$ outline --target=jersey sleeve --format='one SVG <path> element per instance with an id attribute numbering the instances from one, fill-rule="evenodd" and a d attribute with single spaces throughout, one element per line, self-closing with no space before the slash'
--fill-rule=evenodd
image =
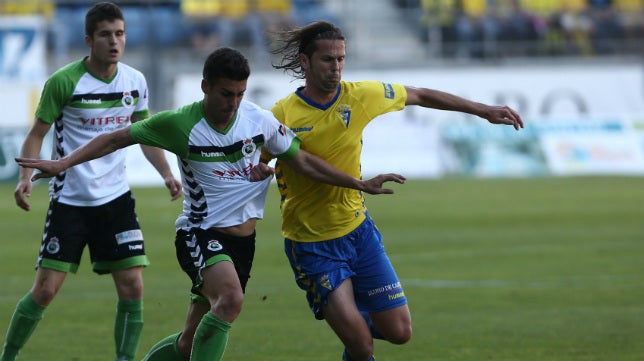
<path id="1" fill-rule="evenodd" d="M 284 115 L 283 109 L 282 107 L 283 99 L 275 104 L 270 110 L 274 117 L 278 122 L 283 123 Z M 261 157 L 262 161 L 267 162 L 277 157 L 274 154 L 270 152 L 264 147 L 262 150 Z M 298 145 L 299 148 L 299 142 Z"/>
<path id="2" fill-rule="evenodd" d="M 271 113 L 267 112 L 267 119 L 265 133 L 267 136 L 262 153 L 261 158 L 265 160 L 269 160 L 274 157 L 278 159 L 285 160 L 293 159 L 299 151 L 301 141 L 290 128 L 279 122 Z"/>
<path id="3" fill-rule="evenodd" d="M 72 79 L 68 79 L 63 72 L 56 72 L 47 80 L 43 88 L 35 114 L 36 118 L 40 119 L 46 123 L 53 124 L 55 120 L 60 118 L 62 114 L 62 110 L 71 96 L 75 84 Z"/>
<path id="4" fill-rule="evenodd" d="M 142 119 L 150 117 L 149 105 L 148 90 L 146 79 L 142 73 L 139 73 L 138 81 L 139 85 L 138 84 L 139 96 L 132 116 Z"/>
<path id="5" fill-rule="evenodd" d="M 348 85 L 357 88 L 349 93 L 359 94 L 361 102 L 365 105 L 365 109 L 371 112 L 370 117 L 372 119 L 382 114 L 402 110 L 405 106 L 407 98 L 407 93 L 405 88 L 402 84 L 388 83 L 377 81 L 373 81 L 369 80 L 356 83 L 347 83 Z"/>
<path id="6" fill-rule="evenodd" d="M 181 127 L 176 125 L 181 124 L 180 118 L 175 111 L 162 111 L 146 119 L 133 123 L 130 128 L 131 135 L 136 142 L 141 144 L 158 147 L 169 151 L 181 157 L 186 156 L 188 152 L 187 143 L 187 136 Z"/>

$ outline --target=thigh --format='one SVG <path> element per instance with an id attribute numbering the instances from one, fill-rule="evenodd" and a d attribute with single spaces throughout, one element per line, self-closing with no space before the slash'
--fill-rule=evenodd
<path id="1" fill-rule="evenodd" d="M 116 288 L 117 293 L 120 300 L 138 300 L 143 298 L 143 277 L 142 275 L 143 267 L 134 267 L 121 270 L 115 270 L 111 272 Z"/>
<path id="2" fill-rule="evenodd" d="M 355 303 L 354 299 L 352 281 L 351 279 L 346 279 L 335 289 L 328 296 L 327 302 L 322 307 L 322 312 L 326 321 L 340 339 L 346 345 L 352 345 L 368 343 L 367 347 L 371 347 L 371 341 L 372 339 L 371 332 Z"/>
<path id="3" fill-rule="evenodd" d="M 369 218 L 355 241 L 356 252 L 357 256 L 350 266 L 356 275 L 352 278 L 357 307 L 362 311 L 370 313 L 380 312 L 396 308 L 408 304 L 404 291 L 393 266 L 385 250 L 380 232 Z"/>
<path id="4" fill-rule="evenodd" d="M 94 271 L 100 274 L 141 266 L 147 266 L 149 262 L 145 253 L 143 236 L 135 210 L 135 201 L 130 192 L 127 193 L 104 205 L 88 209 L 91 218 L 92 230 L 88 243 Z"/>
<path id="5" fill-rule="evenodd" d="M 285 239 L 285 251 L 288 258 L 298 286 L 305 291 L 307 300 L 312 311 L 317 319 L 324 319 L 322 308 L 327 304 L 329 295 L 344 283 L 348 279 L 355 275 L 349 264 L 349 260 L 355 256 L 351 244 L 342 239 L 317 242 L 298 242 Z"/>
<path id="6" fill-rule="evenodd" d="M 69 272 L 76 273 L 91 229 L 88 225 L 88 217 L 85 207 L 77 207 L 68 205 L 52 200 L 49 205 L 42 238 L 37 267 L 51 269 L 63 272 Z"/>
<path id="7" fill-rule="evenodd" d="M 179 230 L 176 235 L 175 244 L 177 259 L 182 269 L 192 281 L 192 288 L 193 300 L 198 300 L 202 302 L 208 302 L 200 290 L 203 284 L 203 278 L 202 269 L 226 260 L 232 264 L 240 287 L 244 290 L 249 279 L 255 252 L 255 234 L 247 237 L 234 237 L 217 232 L 195 228 L 190 230 Z"/>
<path id="8" fill-rule="evenodd" d="M 223 262 L 218 262 L 209 266 L 202 270 L 203 283 L 200 289 L 201 293 L 210 301 L 211 307 L 222 298 L 235 297 L 240 297 L 242 294 L 242 290 L 240 282 L 233 264 L 230 262 L 225 261 Z"/>

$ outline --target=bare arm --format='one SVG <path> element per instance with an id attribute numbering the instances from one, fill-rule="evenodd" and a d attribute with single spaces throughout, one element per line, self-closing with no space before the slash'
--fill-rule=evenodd
<path id="1" fill-rule="evenodd" d="M 335 168 L 319 157 L 301 149 L 293 160 L 283 161 L 297 171 L 319 182 L 337 186 L 355 189 L 371 194 L 393 194 L 393 189 L 382 188 L 383 184 L 388 181 L 393 181 L 397 183 L 404 183 L 406 178 L 401 175 L 392 173 L 379 175 L 369 180 L 361 180 L 348 175 Z"/>
<path id="2" fill-rule="evenodd" d="M 58 160 L 42 160 L 23 157 L 14 159 L 21 167 L 38 169 L 42 172 L 31 177 L 32 182 L 38 179 L 52 177 L 73 166 L 111 153 L 119 149 L 135 144 L 128 127 L 98 136 L 89 141 L 66 156 Z"/>
<path id="3" fill-rule="evenodd" d="M 427 108 L 462 112 L 472 114 L 488 120 L 491 124 L 500 124 L 511 125 L 517 130 L 524 127 L 523 121 L 518 113 L 514 110 L 507 106 L 492 106 L 476 102 L 448 93 L 431 89 L 406 86 L 407 94 L 407 98 L 406 105 L 418 105 Z"/>
<path id="4" fill-rule="evenodd" d="M 146 145 L 140 144 L 141 149 L 145 157 L 154 167 L 161 176 L 165 185 L 170 192 L 172 202 L 181 196 L 181 191 L 182 187 L 181 182 L 176 179 L 173 174 L 165 156 L 163 149 Z M 140 118 L 131 120 L 134 122 L 141 120 Z"/>
<path id="5" fill-rule="evenodd" d="M 33 125 L 27 134 L 21 149 L 21 157 L 26 158 L 36 158 L 39 156 L 42 146 L 43 140 L 50 128 L 51 124 L 46 123 L 39 119 L 36 118 Z M 18 183 L 14 192 L 15 204 L 26 211 L 30 211 L 30 206 L 24 197 L 31 197 L 32 183 L 30 179 L 34 169 L 21 167 L 19 171 Z"/>
<path id="6" fill-rule="evenodd" d="M 140 146 L 143 153 L 146 158 L 154 167 L 164 180 L 164 183 L 170 192 L 172 202 L 181 196 L 181 191 L 182 187 L 181 182 L 176 179 L 171 171 L 170 167 L 165 156 L 165 154 L 161 148 L 154 147 L 141 144 Z"/>

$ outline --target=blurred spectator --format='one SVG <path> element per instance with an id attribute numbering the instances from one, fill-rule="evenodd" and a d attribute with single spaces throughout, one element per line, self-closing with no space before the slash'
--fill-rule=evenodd
<path id="1" fill-rule="evenodd" d="M 585 10 L 585 4 L 579 1 L 568 1 L 562 8 L 559 19 L 561 28 L 562 28 L 567 48 L 566 54 L 579 55 L 592 55 L 592 47 L 590 41 L 590 34 L 592 27 L 592 22 Z"/>
<path id="2" fill-rule="evenodd" d="M 521 0 L 510 0 L 508 11 L 505 17 L 501 40 L 508 44 L 504 44 L 504 55 L 515 54 L 533 56 L 537 54 L 537 45 L 540 39 L 544 37 L 547 29 L 546 21 L 538 16 L 534 13 L 524 8 Z"/>
<path id="3" fill-rule="evenodd" d="M 292 16 L 293 6 L 291 0 L 255 0 L 255 6 L 262 19 L 267 35 L 269 47 L 274 42 L 276 33 L 280 31 L 292 28 L 296 25 L 295 21 Z"/>
<path id="4" fill-rule="evenodd" d="M 292 0 L 293 9 L 292 14 L 293 19 L 298 26 L 303 26 L 317 20 L 324 20 L 332 23 L 337 26 L 341 26 L 340 19 L 334 14 L 332 12 L 324 0 Z"/>
<path id="5" fill-rule="evenodd" d="M 615 4 L 613 6 L 619 13 L 621 23 L 624 35 L 622 50 L 625 48 L 641 55 L 642 51 L 642 42 L 644 38 L 644 0 L 615 0 Z"/>
<path id="6" fill-rule="evenodd" d="M 483 58 L 496 57 L 498 52 L 497 47 L 502 30 L 502 26 L 500 12 L 500 8 L 496 0 L 461 0 L 456 2 L 456 22 L 455 22 L 457 37 L 460 43 L 459 46 L 458 56 L 462 58 Z"/>
<path id="7" fill-rule="evenodd" d="M 431 53 L 435 55 L 448 56 L 452 56 L 455 52 L 453 45 L 459 40 L 456 29 L 455 19 L 462 17 L 460 1 L 450 0 L 420 0 L 420 5 L 422 13 L 420 20 L 420 39 L 424 42 L 428 43 L 434 49 Z"/>
<path id="8" fill-rule="evenodd" d="M 623 39 L 624 33 L 623 28 L 618 16 L 613 6 L 613 1 L 609 0 L 588 0 L 588 16 L 592 23 L 592 27 L 590 35 L 593 49 L 598 54 L 606 54 L 615 52 L 614 46 L 617 40 Z"/>
<path id="9" fill-rule="evenodd" d="M 242 43 L 249 43 L 256 56 L 267 56 L 265 31 L 262 20 L 254 6 L 254 1 L 246 0 L 181 0 L 181 10 L 185 18 L 191 43 L 196 50 L 206 54 L 211 52 L 219 46 L 232 46 Z"/>
<path id="10" fill-rule="evenodd" d="M 619 45 L 624 49 L 626 40 L 641 52 L 641 46 L 636 45 L 644 35 L 644 1 L 640 0 L 427 0 L 392 0 L 399 9 L 411 13 L 410 7 L 417 6 L 422 14 L 419 24 L 421 41 L 429 43 L 430 53 L 438 53 L 431 48 L 438 46 L 440 55 L 449 57 L 454 56 L 462 58 L 488 58 L 502 56 L 577 55 L 607 54 L 616 52 Z"/>
<path id="11" fill-rule="evenodd" d="M 45 18 L 50 19 L 54 11 L 54 0 L 0 0 L 0 15 L 28 15 L 39 14 L 45 16 Z"/>

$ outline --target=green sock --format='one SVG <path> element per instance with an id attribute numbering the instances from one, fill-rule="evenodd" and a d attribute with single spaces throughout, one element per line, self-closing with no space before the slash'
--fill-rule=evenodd
<path id="1" fill-rule="evenodd" d="M 186 360 L 176 347 L 177 341 L 182 332 L 168 336 L 155 344 L 148 352 L 142 361 L 184 361 Z"/>
<path id="2" fill-rule="evenodd" d="M 231 323 L 226 322 L 209 312 L 205 314 L 196 330 L 191 352 L 191 361 L 220 361 L 223 357 L 224 352 L 228 341 L 228 333 L 231 327 Z"/>
<path id="3" fill-rule="evenodd" d="M 38 305 L 29 292 L 18 302 L 10 323 L 7 333 L 6 339 L 0 359 L 2 361 L 14 361 L 19 352 L 31 335 L 42 318 L 45 307 Z"/>
<path id="4" fill-rule="evenodd" d="M 114 328 L 114 336 L 116 348 L 116 361 L 132 361 L 137 351 L 143 326 L 143 300 L 119 300 L 117 306 L 117 311 Z"/>

